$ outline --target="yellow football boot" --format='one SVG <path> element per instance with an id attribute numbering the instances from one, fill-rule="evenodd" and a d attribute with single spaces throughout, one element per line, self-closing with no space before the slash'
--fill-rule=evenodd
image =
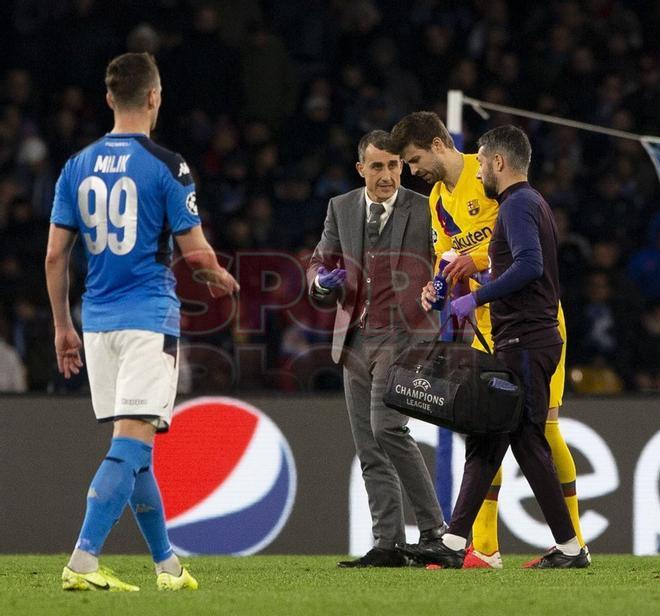
<path id="1" fill-rule="evenodd" d="M 198 590 L 198 582 L 188 571 L 185 567 L 182 567 L 181 575 L 177 576 L 164 572 L 157 575 L 157 586 L 158 590 L 167 591 L 190 590 Z"/>
<path id="2" fill-rule="evenodd" d="M 78 573 L 72 570 L 68 567 L 64 567 L 62 574 L 62 586 L 63 590 L 87 591 L 117 591 L 132 592 L 139 591 L 139 587 L 124 582 L 117 578 L 113 571 L 104 567 L 99 567 L 96 571 L 89 573 Z"/>

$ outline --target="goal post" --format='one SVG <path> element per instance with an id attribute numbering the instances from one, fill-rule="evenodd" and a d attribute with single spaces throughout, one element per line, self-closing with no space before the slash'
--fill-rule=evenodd
<path id="1" fill-rule="evenodd" d="M 447 97 L 447 121 L 446 126 L 453 139 L 457 149 L 463 151 L 462 119 L 463 109 L 463 92 L 459 90 L 449 90 Z"/>

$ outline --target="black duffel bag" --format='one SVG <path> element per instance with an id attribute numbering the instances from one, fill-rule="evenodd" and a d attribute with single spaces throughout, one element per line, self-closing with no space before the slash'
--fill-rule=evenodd
<path id="1" fill-rule="evenodd" d="M 385 405 L 411 417 L 466 434 L 506 433 L 515 430 L 520 421 L 523 398 L 522 386 L 517 376 L 491 353 L 488 345 L 475 324 L 471 322 L 475 331 L 488 354 L 472 348 L 464 343 L 435 340 L 422 342 L 402 352 L 388 370 L 386 390 L 383 400 Z"/>

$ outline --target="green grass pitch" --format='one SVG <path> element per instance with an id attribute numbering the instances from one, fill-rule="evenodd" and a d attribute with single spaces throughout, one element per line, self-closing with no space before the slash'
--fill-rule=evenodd
<path id="1" fill-rule="evenodd" d="M 198 592 L 159 593 L 155 588 L 155 577 L 148 557 L 108 555 L 101 560 L 125 580 L 141 587 L 140 593 L 71 592 L 60 591 L 59 579 L 66 555 L 2 555 L 0 559 L 0 612 L 3 616 L 26 615 L 80 615 L 163 616 L 171 614 L 322 615 L 426 615 L 546 615 L 578 616 L 597 615 L 636 616 L 660 614 L 660 557 L 637 557 L 622 555 L 595 555 L 592 567 L 586 570 L 538 571 L 519 569 L 525 558 L 520 556 L 504 557 L 504 570 L 430 571 L 416 568 L 394 569 L 340 570 L 335 567 L 338 557 L 322 556 L 259 556 L 243 558 L 203 557 L 188 559 L 189 568 L 201 583 Z"/>

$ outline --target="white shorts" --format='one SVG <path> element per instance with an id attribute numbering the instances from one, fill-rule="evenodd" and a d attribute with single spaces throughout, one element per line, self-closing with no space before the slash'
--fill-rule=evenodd
<path id="1" fill-rule="evenodd" d="M 178 338 L 145 330 L 120 330 L 100 333 L 87 332 L 83 334 L 86 361 L 94 412 L 99 422 L 121 419 L 140 419 L 152 423 L 158 431 L 166 431 L 169 427 L 176 393 L 179 367 L 178 356 Z"/>

